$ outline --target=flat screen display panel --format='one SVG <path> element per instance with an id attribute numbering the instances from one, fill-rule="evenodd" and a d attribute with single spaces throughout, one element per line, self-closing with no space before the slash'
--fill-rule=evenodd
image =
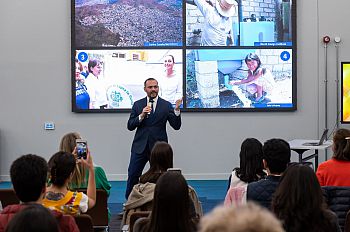
<path id="1" fill-rule="evenodd" d="M 344 123 L 350 123 L 350 62 L 342 62 L 341 65 L 341 95 L 342 93 L 341 100 L 341 122 Z"/>
<path id="2" fill-rule="evenodd" d="M 273 0 L 269 1 L 253 0 L 142 0 L 136 1 L 124 0 L 72 0 L 71 76 L 72 112 L 129 112 L 134 102 L 146 96 L 143 89 L 144 81 L 151 77 L 157 79 L 160 89 L 159 96 L 174 104 L 176 99 L 183 98 L 182 111 L 198 112 L 245 111 L 294 111 L 297 107 L 296 80 L 296 2 L 292 0 Z"/>

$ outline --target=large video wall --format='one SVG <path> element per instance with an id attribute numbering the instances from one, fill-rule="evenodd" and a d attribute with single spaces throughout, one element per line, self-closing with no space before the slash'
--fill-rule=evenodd
<path id="1" fill-rule="evenodd" d="M 179 98 L 183 98 L 183 111 L 285 111 L 296 110 L 296 3 L 291 0 L 186 0 L 74 0 L 72 4 L 72 111 L 77 112 L 124 112 L 130 110 L 134 102 L 146 96 L 143 89 L 145 80 L 151 77 L 157 79 L 159 86 L 159 96 L 173 103 Z"/>

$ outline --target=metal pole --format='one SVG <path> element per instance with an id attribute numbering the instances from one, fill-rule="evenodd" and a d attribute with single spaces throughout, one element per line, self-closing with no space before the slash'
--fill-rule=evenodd
<path id="1" fill-rule="evenodd" d="M 327 94 L 328 94 L 327 90 L 328 74 L 327 75 L 328 70 L 327 65 L 328 61 L 327 57 L 327 43 L 324 44 L 325 56 L 325 61 L 324 65 L 325 69 L 325 77 L 324 81 L 325 85 L 325 94 L 324 98 L 325 102 L 325 122 L 324 127 L 325 131 L 327 129 L 328 113 Z M 326 149 L 325 152 L 325 160 L 328 160 L 328 157 Z"/>
<path id="2" fill-rule="evenodd" d="M 339 126 L 339 107 L 340 109 L 339 104 L 339 49 L 338 42 L 335 43 L 336 51 L 336 127 L 338 130 Z"/>

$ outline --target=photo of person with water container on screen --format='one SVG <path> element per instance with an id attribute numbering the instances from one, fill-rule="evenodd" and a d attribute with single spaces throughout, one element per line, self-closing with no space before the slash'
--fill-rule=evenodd
<path id="1" fill-rule="evenodd" d="M 186 34 L 188 38 L 187 45 L 192 46 L 198 45 L 205 46 L 228 46 L 237 45 L 237 35 L 234 34 L 234 25 L 237 25 L 238 21 L 238 3 L 234 0 L 188 0 L 186 5 L 188 10 L 187 12 L 188 18 L 186 21 L 187 28 L 193 28 L 193 35 L 191 35 L 191 31 L 187 31 Z M 199 35 L 200 33 L 200 42 L 193 39 Z M 199 19 L 199 15 L 201 15 L 202 19 Z M 200 11 L 196 13 L 195 11 Z"/>
<path id="2" fill-rule="evenodd" d="M 236 108 L 293 108 L 293 93 L 292 64 L 291 49 L 204 49 L 187 51 L 186 58 L 187 73 L 186 76 L 186 103 L 187 108 L 209 108 L 213 109 Z"/>
<path id="3" fill-rule="evenodd" d="M 294 5 L 292 0 L 273 0 L 266 2 L 259 0 L 186 0 L 186 45 L 189 46 L 292 46 L 292 37 L 293 23 L 295 20 L 292 15 Z"/>
<path id="4" fill-rule="evenodd" d="M 265 96 L 269 95 L 273 95 L 275 85 L 275 81 L 273 76 L 270 70 L 262 66 L 261 61 L 257 54 L 253 53 L 249 53 L 245 58 L 245 63 L 248 68 L 248 73 L 247 77 L 239 81 L 230 81 L 229 84 L 234 85 L 246 85 L 246 90 L 251 95 L 251 100 L 257 103 L 265 101 Z"/>

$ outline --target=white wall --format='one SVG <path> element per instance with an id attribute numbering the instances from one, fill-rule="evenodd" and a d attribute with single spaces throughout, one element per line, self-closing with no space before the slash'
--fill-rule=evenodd
<path id="1" fill-rule="evenodd" d="M 134 133 L 126 129 L 128 113 L 110 114 L 77 114 L 71 112 L 70 77 L 70 1 L 49 1 L 39 0 L 31 1 L 14 0 L 3 3 L 0 9 L 0 159 L 0 179 L 7 179 L 10 163 L 21 154 L 35 153 L 48 158 L 57 150 L 59 140 L 63 134 L 72 131 L 78 131 L 87 139 L 95 162 L 103 166 L 111 180 L 125 179 L 130 155 L 130 147 Z M 339 0 L 332 4 L 319 0 L 297 1 L 298 76 L 297 84 L 298 94 L 298 110 L 294 112 L 260 113 L 182 113 L 183 123 L 182 128 L 178 133 L 169 128 L 169 139 L 175 151 L 175 167 L 181 167 L 188 178 L 195 179 L 206 179 L 225 178 L 232 168 L 238 165 L 238 155 L 241 142 L 245 137 L 255 137 L 262 141 L 274 137 L 279 137 L 288 140 L 295 138 L 317 138 L 325 126 L 324 119 L 324 49 L 321 41 L 322 35 L 340 36 L 342 40 L 340 51 L 340 61 L 350 60 L 350 35 L 346 17 L 350 4 L 349 0 Z M 335 79 L 336 67 L 334 42 L 328 48 L 328 60 L 329 90 L 328 103 L 329 107 L 328 127 L 332 129 L 335 123 L 336 109 Z M 53 121 L 57 128 L 53 131 L 44 131 L 43 126 L 45 121 Z M 296 160 L 296 153 L 292 159 Z"/>

